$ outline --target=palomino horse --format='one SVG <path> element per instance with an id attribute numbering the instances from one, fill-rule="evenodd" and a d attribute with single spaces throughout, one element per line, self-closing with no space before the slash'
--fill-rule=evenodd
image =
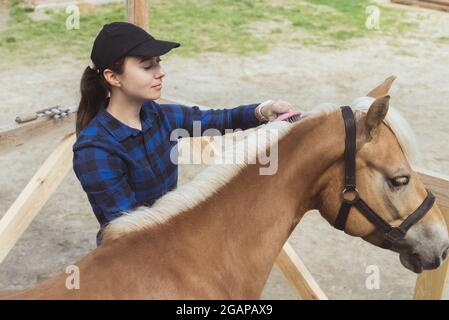
<path id="1" fill-rule="evenodd" d="M 297 123 L 272 122 L 262 126 L 238 143 L 234 151 L 240 151 L 248 147 L 248 157 L 245 163 L 223 164 L 209 166 L 191 181 L 166 194 L 151 207 L 140 207 L 114 220 L 105 230 L 102 244 L 76 263 L 80 273 L 80 289 L 66 289 L 67 274 L 62 273 L 33 288 L 5 296 L 14 299 L 253 299 L 259 298 L 276 259 L 292 231 L 307 211 L 317 209 L 333 226 L 341 204 L 344 179 L 345 126 L 340 108 L 330 108 L 309 113 Z M 409 159 L 413 154 L 413 141 L 408 140 L 409 127 L 395 110 L 389 107 L 389 95 L 373 99 L 368 106 L 353 106 L 356 129 L 356 169 L 357 187 L 361 196 L 380 217 L 392 225 L 398 225 L 424 201 L 427 191 L 409 164 Z M 404 266 L 416 272 L 437 267 L 447 254 L 449 239 L 445 222 L 437 205 L 433 204 L 425 216 L 414 224 L 403 238 L 393 244 L 391 250 L 398 252 Z M 384 235 L 356 209 L 352 208 L 345 225 L 344 231 L 380 247 Z M 276 174 L 259 174 L 263 165 L 257 156 L 276 148 L 278 153 Z M 268 132 L 278 132 L 278 139 L 271 140 Z M 269 141 L 264 149 L 258 149 Z"/>

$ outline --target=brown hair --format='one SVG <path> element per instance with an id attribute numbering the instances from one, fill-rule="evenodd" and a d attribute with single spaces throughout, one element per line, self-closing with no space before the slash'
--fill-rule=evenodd
<path id="1" fill-rule="evenodd" d="M 78 136 L 79 132 L 94 118 L 100 109 L 101 104 L 106 101 L 108 95 L 111 91 L 111 86 L 105 79 L 102 73 L 98 74 L 95 70 L 88 66 L 84 71 L 81 78 L 80 85 L 81 97 L 78 108 L 76 122 L 76 136 Z M 115 62 L 108 68 L 117 74 L 123 74 L 125 56 Z"/>

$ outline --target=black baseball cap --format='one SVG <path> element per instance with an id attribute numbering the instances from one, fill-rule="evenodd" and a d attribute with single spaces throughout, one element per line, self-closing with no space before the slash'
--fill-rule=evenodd
<path id="1" fill-rule="evenodd" d="M 105 24 L 97 36 L 94 42 L 91 53 L 91 59 L 97 69 L 97 73 L 101 73 L 107 68 L 111 66 L 114 62 L 123 57 L 133 55 L 133 56 L 148 57 L 160 56 L 168 52 L 172 49 L 180 46 L 180 43 L 156 39 L 143 29 L 131 23 L 125 22 L 111 22 L 113 23 Z"/>

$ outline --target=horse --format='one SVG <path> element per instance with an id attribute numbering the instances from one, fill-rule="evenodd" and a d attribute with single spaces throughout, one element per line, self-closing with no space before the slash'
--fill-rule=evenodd
<path id="1" fill-rule="evenodd" d="M 307 112 L 296 122 L 275 121 L 262 125 L 234 146 L 230 152 L 224 152 L 225 157 L 242 151 L 246 152 L 245 162 L 221 163 L 209 166 L 188 182 L 165 194 L 150 207 L 142 206 L 126 212 L 108 225 L 104 231 L 102 244 L 75 263 L 79 271 L 79 288 L 67 287 L 67 274 L 63 272 L 33 287 L 19 292 L 2 294 L 3 299 L 258 299 L 281 249 L 306 212 L 315 209 L 332 225 L 336 225 L 337 217 L 344 199 L 342 191 L 345 186 L 346 146 L 347 131 L 341 108 L 330 106 Z M 422 204 L 428 192 L 410 164 L 417 155 L 411 128 L 397 110 L 389 106 L 390 95 L 384 95 L 355 105 L 350 109 L 356 134 L 354 138 L 355 172 L 358 193 L 381 219 L 392 225 L 398 225 Z M 449 244 L 447 227 L 437 203 L 432 203 L 422 217 L 413 224 L 402 238 L 398 238 L 388 249 L 398 253 L 403 266 L 416 273 L 437 268 L 447 255 Z M 383 248 L 384 232 L 352 206 L 348 211 L 343 230 L 348 234 Z M 266 164 L 260 157 L 277 154 L 277 170 L 272 174 L 261 174 Z"/>

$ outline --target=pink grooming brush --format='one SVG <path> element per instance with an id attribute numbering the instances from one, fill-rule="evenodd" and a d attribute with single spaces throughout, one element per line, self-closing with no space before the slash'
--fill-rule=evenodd
<path id="1" fill-rule="evenodd" d="M 292 123 L 298 121 L 300 118 L 301 114 L 300 112 L 292 111 L 293 112 L 288 112 L 284 113 L 279 116 L 274 120 L 272 121 L 286 121 Z"/>

